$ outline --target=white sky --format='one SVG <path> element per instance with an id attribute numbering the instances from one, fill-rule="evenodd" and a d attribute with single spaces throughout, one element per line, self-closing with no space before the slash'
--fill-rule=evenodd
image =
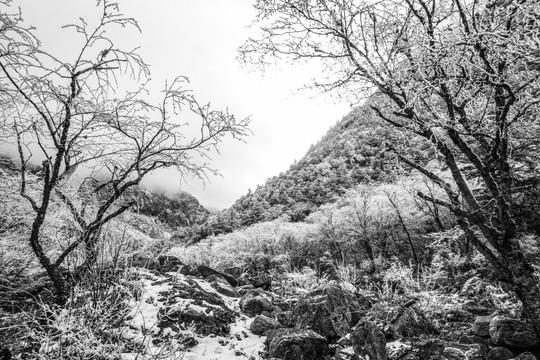
<path id="1" fill-rule="evenodd" d="M 214 108 L 228 108 L 229 112 L 241 117 L 251 116 L 253 134 L 243 143 L 228 138 L 222 143 L 221 154 L 213 157 L 211 164 L 221 172 L 222 177 L 212 177 L 205 186 L 196 178 L 181 185 L 182 189 L 195 195 L 204 206 L 219 209 L 228 207 L 238 198 L 270 177 L 279 174 L 304 155 L 310 145 L 316 142 L 338 120 L 350 110 L 349 104 L 337 104 L 337 99 L 297 90 L 318 75 L 318 69 L 301 64 L 290 67 L 282 65 L 263 73 L 242 69 L 236 60 L 237 49 L 248 37 L 250 30 L 246 28 L 254 18 L 255 13 L 250 0 L 119 0 L 121 12 L 137 19 L 142 29 L 142 34 L 130 29 L 122 40 L 129 46 L 140 46 L 140 53 L 151 66 L 151 76 L 154 86 L 161 87 L 165 80 L 181 75 L 187 76 L 198 99 L 203 102 L 210 102 Z M 24 20 L 36 27 L 36 33 L 46 47 L 66 51 L 76 38 L 73 31 L 60 29 L 61 25 L 76 22 L 79 17 L 91 17 L 96 14 L 93 0 L 15 0 L 15 4 L 21 7 Z M 172 172 L 152 177 L 151 181 L 168 190 L 180 188 L 178 177 Z"/>

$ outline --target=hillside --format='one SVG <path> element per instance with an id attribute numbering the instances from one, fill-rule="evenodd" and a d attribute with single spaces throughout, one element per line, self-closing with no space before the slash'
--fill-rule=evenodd
<path id="1" fill-rule="evenodd" d="M 414 139 L 404 139 L 401 133 L 390 127 L 376 116 L 367 104 L 353 110 L 328 130 L 326 134 L 315 144 L 310 147 L 306 154 L 286 171 L 270 178 L 263 184 L 239 198 L 230 208 L 210 217 L 204 225 L 180 229 L 177 234 L 179 238 L 189 243 L 193 243 L 209 235 L 229 232 L 235 229 L 266 221 L 283 218 L 293 221 L 301 221 L 322 205 L 334 202 L 349 190 L 360 184 L 366 184 L 393 181 L 397 174 L 409 173 L 410 169 L 402 168 L 388 150 L 388 144 L 407 152 L 413 159 L 424 163 L 429 148 L 414 143 Z"/>
<path id="2" fill-rule="evenodd" d="M 133 210 L 145 215 L 154 217 L 166 226 L 171 229 L 179 227 L 185 227 L 204 223 L 208 219 L 210 212 L 202 206 L 194 196 L 186 192 L 181 192 L 170 194 L 166 194 L 153 192 L 147 189 L 138 188 L 133 193 L 137 203 Z"/>

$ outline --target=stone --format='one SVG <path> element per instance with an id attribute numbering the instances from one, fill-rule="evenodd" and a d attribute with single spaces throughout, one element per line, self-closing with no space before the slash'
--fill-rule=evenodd
<path id="1" fill-rule="evenodd" d="M 256 288 L 262 288 L 262 289 L 267 291 L 271 289 L 272 285 L 272 279 L 268 276 L 261 276 L 263 277 L 256 278 L 251 281 L 252 285 Z"/>
<path id="2" fill-rule="evenodd" d="M 292 316 L 292 311 L 281 311 L 277 313 L 277 319 L 280 324 L 284 327 L 287 328 L 291 328 L 295 326 L 294 320 Z"/>
<path id="3" fill-rule="evenodd" d="M 532 326 L 525 322 L 520 320 L 507 318 L 500 316 L 495 316 L 491 321 L 489 331 L 491 340 L 494 345 L 505 346 L 518 349 L 529 349 L 534 348 L 540 345 L 539 341 Z"/>
<path id="4" fill-rule="evenodd" d="M 266 334 L 267 337 L 265 343 L 269 356 L 284 360 L 319 360 L 330 354 L 327 339 L 311 330 L 289 329 L 270 330 Z"/>
<path id="5" fill-rule="evenodd" d="M 277 329 L 282 328 L 281 324 L 276 320 L 269 317 L 262 315 L 258 315 L 253 321 L 250 326 L 250 330 L 253 334 L 258 335 L 264 335 L 268 331 Z"/>
<path id="6" fill-rule="evenodd" d="M 516 357 L 511 359 L 512 360 L 537 360 L 537 356 L 536 358 L 532 353 L 528 352 L 525 352 Z"/>
<path id="7" fill-rule="evenodd" d="M 185 266 L 179 259 L 173 256 L 167 255 L 160 255 L 158 258 L 158 262 L 159 266 L 158 270 L 162 272 L 173 272 L 177 271 Z"/>
<path id="8" fill-rule="evenodd" d="M 383 332 L 375 325 L 371 322 L 368 321 L 361 324 L 357 325 L 351 336 L 351 340 L 355 354 L 359 355 L 361 357 L 369 356 L 369 360 L 387 360 L 388 358 L 386 347 L 386 340 Z"/>
<path id="9" fill-rule="evenodd" d="M 271 312 L 273 309 L 273 298 L 270 294 L 263 290 L 258 288 L 247 291 L 242 297 L 240 301 L 240 307 L 242 311 L 249 315 L 253 316 L 258 315 L 265 311 Z"/>
<path id="10" fill-rule="evenodd" d="M 213 275 L 218 275 L 225 279 L 230 285 L 234 287 L 238 285 L 238 282 L 235 277 L 216 270 L 209 267 L 205 265 L 199 265 L 197 269 L 200 274 L 205 278 L 209 277 Z"/>
<path id="11" fill-rule="evenodd" d="M 239 292 L 232 286 L 224 278 L 219 275 L 214 274 L 207 278 L 206 281 L 219 293 L 226 296 L 236 298 L 240 298 L 241 296 Z"/>
<path id="12" fill-rule="evenodd" d="M 343 290 L 337 285 L 332 285 L 313 291 L 303 296 L 293 308 L 292 318 L 296 328 L 305 329 L 311 329 L 331 341 L 336 340 L 350 332 L 353 326 L 359 321 L 361 312 L 368 309 L 363 307 L 353 294 Z"/>
<path id="13" fill-rule="evenodd" d="M 236 319 L 236 313 L 227 307 L 225 303 L 221 297 L 215 293 L 204 290 L 195 280 L 189 278 L 184 281 L 172 284 L 171 289 L 160 294 L 160 300 L 163 301 L 163 307 L 160 308 L 157 315 L 158 319 L 157 327 L 161 329 L 170 328 L 174 331 L 178 332 L 192 326 L 196 334 L 206 336 L 212 334 L 223 336 L 229 334 L 230 330 L 230 324 L 234 323 Z"/>
<path id="14" fill-rule="evenodd" d="M 514 357 L 514 354 L 508 349 L 504 347 L 493 347 L 487 354 L 487 360 L 508 360 Z"/>
<path id="15" fill-rule="evenodd" d="M 485 348 L 479 344 L 463 344 L 451 342 L 447 342 L 435 339 L 429 340 L 419 344 L 418 355 L 419 359 L 424 360 L 485 360 Z"/>
<path id="16" fill-rule="evenodd" d="M 493 317 L 494 316 L 478 316 L 475 320 L 471 328 L 471 330 L 472 334 L 483 338 L 489 338 L 490 336 L 489 330 L 490 326 L 490 323 Z"/>
<path id="17" fill-rule="evenodd" d="M 12 355 L 9 349 L 0 347 L 0 360 L 10 360 L 12 359 Z"/>
<path id="18" fill-rule="evenodd" d="M 250 284 L 246 284 L 248 285 L 241 285 L 236 288 L 237 291 L 242 295 L 243 295 L 249 291 L 250 290 L 254 289 L 254 287 Z"/>
<path id="19" fill-rule="evenodd" d="M 490 314 L 491 310 L 487 307 L 483 306 L 472 300 L 471 300 L 464 302 L 461 307 L 462 307 L 462 310 L 474 315 L 485 316 Z"/>
<path id="20" fill-rule="evenodd" d="M 343 348 L 340 348 L 336 349 L 334 360 L 361 360 L 354 352 L 354 351 L 352 347 L 347 347 Z"/>
<path id="21" fill-rule="evenodd" d="M 401 314 L 392 325 L 396 334 L 403 338 L 414 337 L 419 337 L 423 335 L 430 335 L 439 334 L 437 329 L 415 305 L 402 310 Z"/>
<path id="22" fill-rule="evenodd" d="M 466 281 L 462 287 L 461 294 L 468 296 L 472 296 L 482 292 L 485 289 L 486 285 L 479 276 L 473 276 Z"/>
<path id="23" fill-rule="evenodd" d="M 489 338 L 484 338 L 474 335 L 463 335 L 459 337 L 458 342 L 461 344 L 479 344 L 487 347 L 488 346 Z"/>

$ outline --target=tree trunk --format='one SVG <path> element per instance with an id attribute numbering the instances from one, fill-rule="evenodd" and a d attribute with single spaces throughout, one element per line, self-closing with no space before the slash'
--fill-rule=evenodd
<path id="1" fill-rule="evenodd" d="M 534 269 L 526 260 L 517 240 L 512 239 L 507 246 L 511 248 L 506 254 L 508 261 L 508 268 L 511 276 L 510 283 L 514 290 L 517 296 L 522 302 L 527 321 L 533 326 L 538 337 L 540 340 L 540 287 L 534 275 Z"/>
<path id="2" fill-rule="evenodd" d="M 59 305 L 63 305 L 67 302 L 68 296 L 68 289 L 66 281 L 58 268 L 52 264 L 50 260 L 46 255 L 41 243 L 39 242 L 40 230 L 45 218 L 45 211 L 41 210 L 37 214 L 32 226 L 31 234 L 29 240 L 32 249 L 39 261 L 46 271 L 54 287 L 55 297 L 55 302 Z"/>
<path id="3" fill-rule="evenodd" d="M 373 249 L 369 241 L 369 239 L 364 238 L 362 242 L 363 242 L 364 248 L 365 251 L 367 256 L 370 263 L 370 267 L 369 272 L 370 275 L 375 273 L 376 271 L 376 267 Z"/>
<path id="4" fill-rule="evenodd" d="M 97 231 L 93 232 L 91 230 L 87 230 L 82 236 L 81 242 L 84 244 L 85 255 L 85 259 L 83 263 L 77 268 L 76 273 L 78 279 L 83 278 L 91 270 L 95 267 L 98 257 L 98 252 L 97 243 L 101 232 L 99 228 Z"/>

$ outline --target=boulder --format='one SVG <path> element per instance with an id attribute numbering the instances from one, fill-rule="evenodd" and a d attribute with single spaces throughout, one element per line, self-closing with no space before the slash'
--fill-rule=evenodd
<path id="1" fill-rule="evenodd" d="M 401 310 L 401 314 L 394 321 L 393 326 L 395 333 L 404 338 L 411 337 L 419 337 L 423 335 L 431 335 L 438 334 L 438 331 L 434 324 L 428 319 L 420 309 L 415 306 L 411 306 Z"/>
<path id="2" fill-rule="evenodd" d="M 188 327 L 193 326 L 195 333 L 205 336 L 212 334 L 219 335 L 227 335 L 230 331 L 230 324 L 235 322 L 237 313 L 228 308 L 220 296 L 214 293 L 206 291 L 195 281 L 191 279 L 184 280 L 173 284 L 170 290 L 160 293 L 160 299 L 163 303 L 157 314 L 158 320 L 157 327 L 161 329 L 171 328 L 174 332 L 180 332 Z"/>
<path id="3" fill-rule="evenodd" d="M 178 258 L 173 256 L 167 255 L 160 255 L 158 258 L 158 262 L 159 266 L 158 270 L 162 272 L 173 272 L 177 271 L 185 266 Z"/>
<path id="4" fill-rule="evenodd" d="M 224 278 L 219 275 L 212 275 L 205 280 L 219 293 L 226 296 L 236 298 L 240 298 L 241 296 L 239 292 L 232 286 Z"/>
<path id="5" fill-rule="evenodd" d="M 281 311 L 277 313 L 277 318 L 278 322 L 282 325 L 282 327 L 288 328 L 292 328 L 295 324 L 292 315 L 292 311 Z"/>
<path id="6" fill-rule="evenodd" d="M 472 334 L 483 338 L 489 338 L 490 336 L 489 330 L 490 328 L 490 324 L 493 317 L 494 316 L 478 316 L 475 320 L 472 326 L 471 330 Z"/>
<path id="7" fill-rule="evenodd" d="M 265 291 L 261 289 L 253 289 L 247 291 L 242 297 L 240 301 L 240 307 L 242 311 L 249 315 L 258 315 L 265 311 L 271 312 L 273 309 L 273 298 L 270 294 Z"/>
<path id="8" fill-rule="evenodd" d="M 255 288 L 250 284 L 246 285 L 241 285 L 235 289 L 241 294 L 242 295 L 243 295 L 250 290 Z"/>
<path id="9" fill-rule="evenodd" d="M 292 319 L 296 328 L 303 329 L 311 329 L 330 340 L 336 340 L 350 332 L 353 326 L 359 321 L 362 311 L 367 311 L 370 305 L 364 307 L 353 294 L 345 291 L 335 284 L 324 288 L 313 291 L 303 296 L 293 308 Z"/>
<path id="10" fill-rule="evenodd" d="M 458 340 L 459 343 L 464 344 L 478 344 L 482 345 L 486 347 L 488 346 L 489 338 L 488 339 L 484 338 L 474 335 L 461 335 Z"/>
<path id="11" fill-rule="evenodd" d="M 197 269 L 200 274 L 205 278 L 209 277 L 213 275 L 218 275 L 225 279 L 230 285 L 234 287 L 238 285 L 238 282 L 235 277 L 216 270 L 204 265 L 200 265 Z"/>
<path id="12" fill-rule="evenodd" d="M 250 326 L 250 330 L 253 334 L 258 335 L 264 335 L 268 331 L 277 329 L 282 328 L 281 324 L 276 320 L 269 317 L 262 315 L 258 315 L 253 321 Z"/>
<path id="13" fill-rule="evenodd" d="M 493 347 L 487 354 L 487 360 L 508 360 L 514 357 L 514 354 L 508 349 L 504 347 Z"/>
<path id="14" fill-rule="evenodd" d="M 311 330 L 289 329 L 270 330 L 266 334 L 267 338 L 265 343 L 269 356 L 284 360 L 319 360 L 330 354 L 327 339 Z"/>
<path id="15" fill-rule="evenodd" d="M 267 276 L 262 276 L 252 280 L 251 283 L 255 288 L 262 288 L 262 289 L 267 291 L 271 289 L 272 285 L 272 281 L 271 277 Z"/>
<path id="16" fill-rule="evenodd" d="M 461 307 L 462 307 L 462 310 L 474 315 L 485 316 L 490 314 L 491 310 L 485 306 L 479 304 L 475 301 L 471 300 L 464 302 Z"/>
<path id="17" fill-rule="evenodd" d="M 525 322 L 520 320 L 507 318 L 500 316 L 496 316 L 491 319 L 489 332 L 493 345 L 504 346 L 519 349 L 529 349 L 537 347 L 540 343 L 532 326 Z"/>
<path id="18" fill-rule="evenodd" d="M 418 354 L 419 359 L 424 360 L 485 360 L 485 348 L 479 344 L 462 344 L 451 342 L 447 342 L 435 339 L 426 341 L 419 345 Z"/>
<path id="19" fill-rule="evenodd" d="M 142 255 L 136 255 L 134 256 L 128 260 L 128 262 L 131 267 L 135 267 L 147 269 L 152 270 L 156 269 L 159 265 L 159 263 L 156 259 L 152 258 Z"/>
<path id="20" fill-rule="evenodd" d="M 474 276 L 470 278 L 464 283 L 464 284 L 461 291 L 461 294 L 468 296 L 473 296 L 480 293 L 484 291 L 486 286 L 485 282 L 478 276 Z"/>
<path id="21" fill-rule="evenodd" d="M 12 359 L 12 355 L 9 349 L 5 348 L 4 348 L 0 346 L 0 360 L 10 360 Z"/>
<path id="22" fill-rule="evenodd" d="M 131 267 L 138 267 L 156 271 L 164 273 L 167 272 L 175 272 L 187 266 L 177 258 L 173 256 L 165 255 L 160 255 L 157 259 L 149 257 L 142 255 L 138 255 L 131 258 L 130 263 Z"/>
<path id="23" fill-rule="evenodd" d="M 370 360 L 387 360 L 388 358 L 386 347 L 386 340 L 382 331 L 374 324 L 368 321 L 361 324 L 357 325 L 351 336 L 352 345 L 355 353 L 361 357 L 368 356 Z"/>
<path id="24" fill-rule="evenodd" d="M 511 359 L 512 360 L 537 360 L 537 359 L 532 353 L 528 352 L 525 352 L 516 357 Z"/>
<path id="25" fill-rule="evenodd" d="M 346 347 L 344 348 L 340 348 L 336 349 L 335 353 L 334 360 L 363 360 L 357 356 L 354 352 L 353 348 L 351 347 Z"/>

